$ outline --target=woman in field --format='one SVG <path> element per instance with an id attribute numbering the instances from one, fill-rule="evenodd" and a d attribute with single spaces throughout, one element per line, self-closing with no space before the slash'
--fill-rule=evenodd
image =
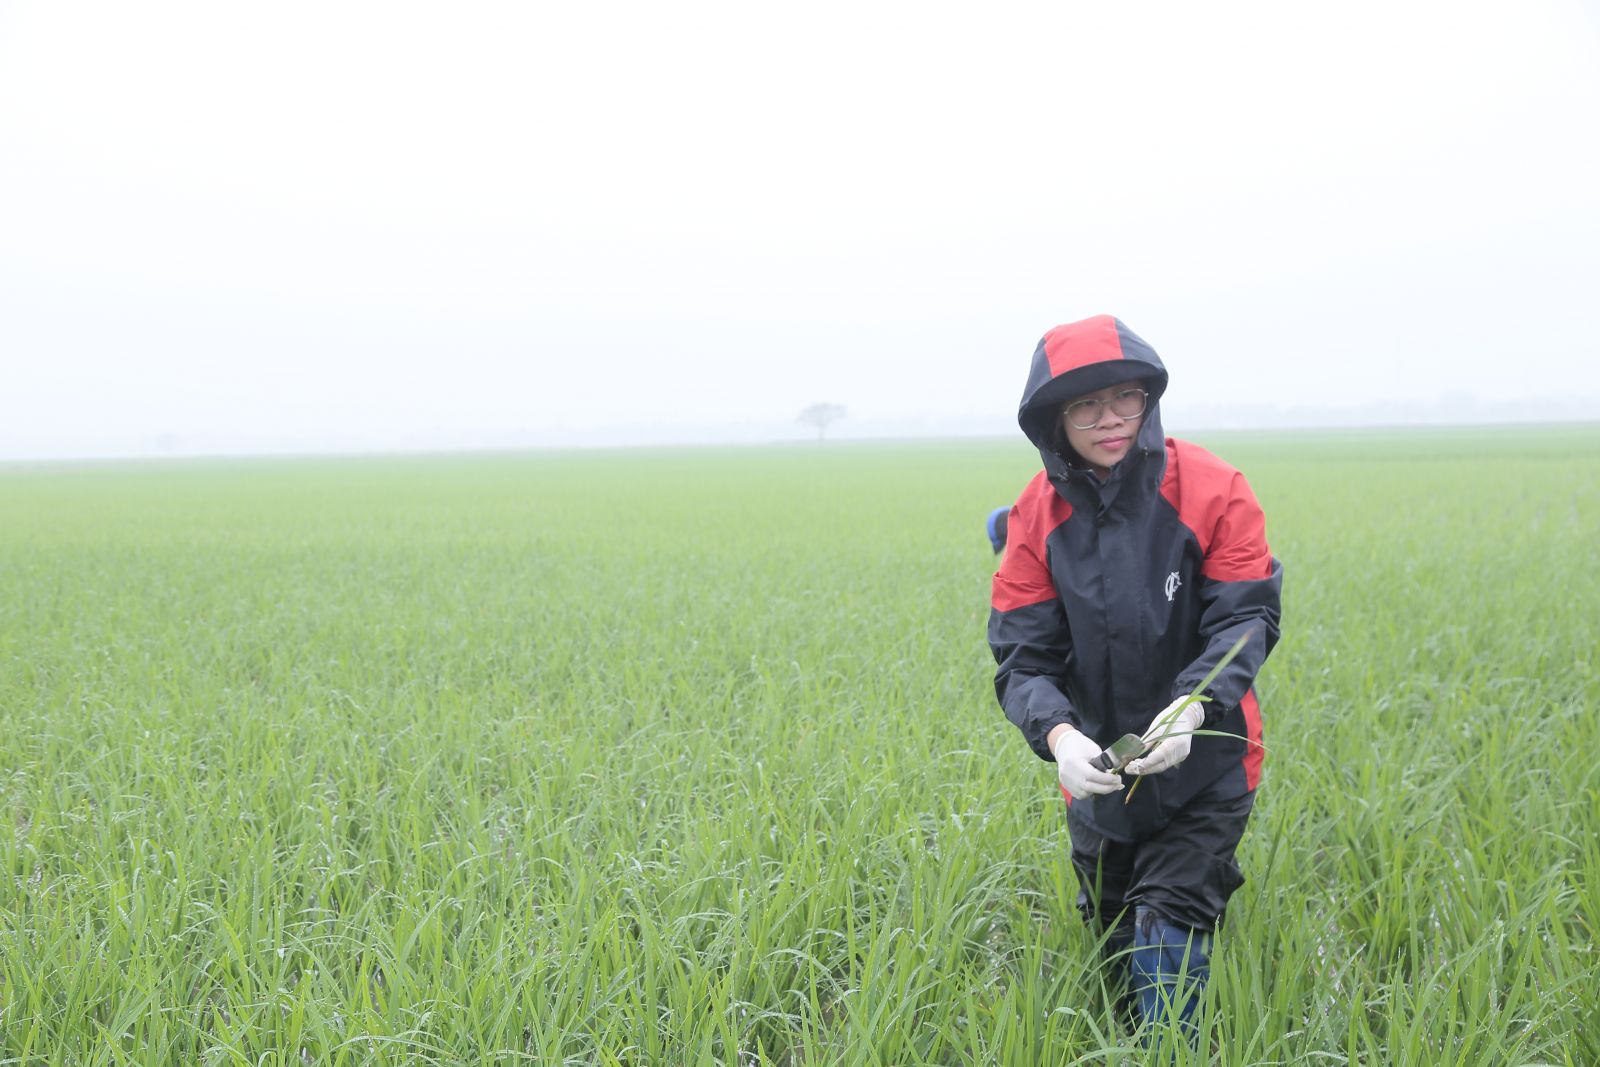
<path id="1" fill-rule="evenodd" d="M 988 638 L 998 665 L 995 684 L 1000 704 L 1039 757 L 1057 763 L 1085 919 L 1106 933 L 1106 953 L 1128 982 L 1141 1022 L 1189 1021 L 1208 973 L 1211 937 L 1242 878 L 1234 856 L 1251 809 L 1262 763 L 1260 716 L 1251 683 L 1279 635 L 1281 567 L 1268 550 L 1262 513 L 1242 474 L 1196 445 L 1163 437 L 1158 406 L 1169 376 L 1153 349 L 1113 317 L 1099 316 L 1051 329 L 1036 348 L 1019 413 L 1021 429 L 1038 448 L 1044 465 L 1009 512 L 1003 561 L 994 579 Z M 1119 773 L 1096 766 L 1107 746 L 1129 732 L 1144 737 L 1143 751 Z M 1246 642 L 1194 702 L 1184 703 L 1244 635 Z"/>

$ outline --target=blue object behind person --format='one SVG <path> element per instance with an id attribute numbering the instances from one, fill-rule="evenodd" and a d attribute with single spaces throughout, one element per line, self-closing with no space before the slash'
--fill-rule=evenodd
<path id="1" fill-rule="evenodd" d="M 999 554 L 1006 547 L 1008 517 L 1010 510 L 1010 506 L 1000 506 L 990 512 L 986 521 L 986 532 L 995 553 Z"/>

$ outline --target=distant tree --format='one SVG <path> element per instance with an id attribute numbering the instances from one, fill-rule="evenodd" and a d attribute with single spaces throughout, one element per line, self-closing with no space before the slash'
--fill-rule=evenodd
<path id="1" fill-rule="evenodd" d="M 846 416 L 846 408 L 842 405 L 830 403 L 816 403 L 803 410 L 797 418 L 798 422 L 816 427 L 819 441 L 823 440 L 828 426 Z"/>

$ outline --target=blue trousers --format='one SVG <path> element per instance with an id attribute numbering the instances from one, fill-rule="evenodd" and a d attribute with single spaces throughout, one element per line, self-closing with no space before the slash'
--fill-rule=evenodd
<path id="1" fill-rule="evenodd" d="M 1128 959 L 1130 993 L 1136 1000 L 1140 1020 L 1148 1027 L 1173 1021 L 1189 1029 L 1208 976 L 1212 936 L 1210 932 L 1172 924 L 1141 907 L 1135 914 L 1133 943 Z"/>

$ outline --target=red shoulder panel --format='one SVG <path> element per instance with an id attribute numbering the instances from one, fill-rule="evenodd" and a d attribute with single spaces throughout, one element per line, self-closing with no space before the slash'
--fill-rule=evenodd
<path id="1" fill-rule="evenodd" d="M 1046 538 L 1071 515 L 1072 508 L 1055 490 L 1046 473 L 1041 471 L 1026 487 L 1009 513 L 1007 531 L 1007 542 L 1001 564 L 992 581 L 992 605 L 996 611 L 1006 612 L 1055 598 L 1057 593 L 1047 562 Z"/>
<path id="2" fill-rule="evenodd" d="M 1264 516 L 1246 480 L 1239 471 L 1198 445 L 1170 438 L 1166 439 L 1167 461 L 1161 492 L 1196 537 L 1203 555 L 1202 575 L 1217 581 L 1259 580 L 1271 577 L 1272 557 L 1266 541 Z"/>

